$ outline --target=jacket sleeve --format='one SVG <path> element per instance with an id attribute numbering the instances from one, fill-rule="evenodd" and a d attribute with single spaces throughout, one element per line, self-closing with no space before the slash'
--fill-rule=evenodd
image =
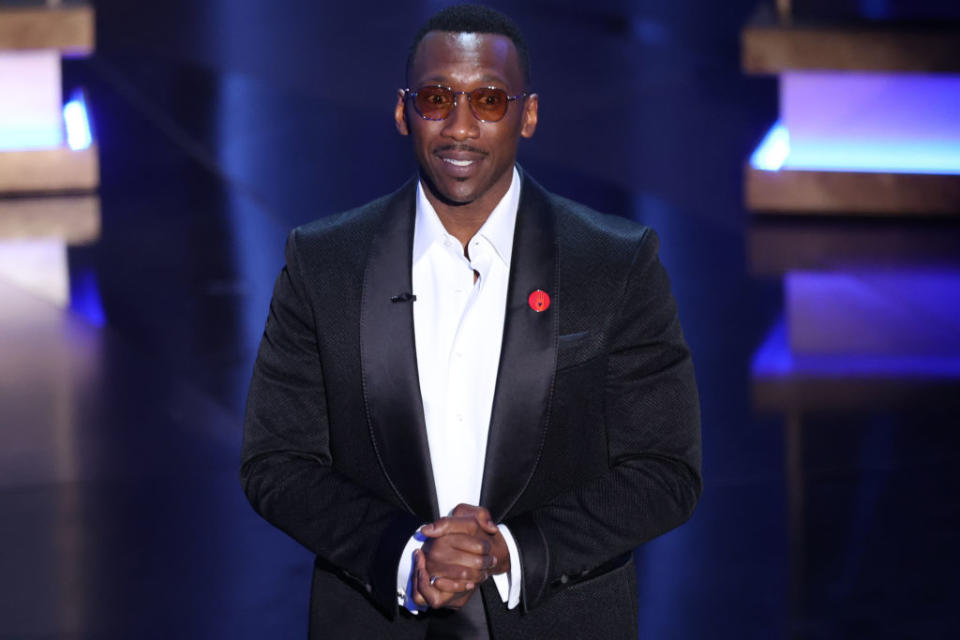
<path id="1" fill-rule="evenodd" d="M 605 385 L 605 426 L 608 450 L 608 468 L 603 475 L 553 498 L 547 503 L 505 521 L 518 543 L 523 570 L 522 601 L 527 611 L 576 581 L 603 572 L 611 562 L 645 542 L 682 524 L 690 517 L 701 492 L 700 460 L 701 456 L 699 403 L 690 353 L 684 339 L 666 273 L 657 257 L 658 239 L 650 229 L 641 237 L 621 299 L 623 304 L 611 322 Z"/>
<path id="2" fill-rule="evenodd" d="M 306 293 L 298 259 L 296 229 L 287 240 L 286 264 L 278 278 L 254 368 L 246 406 L 240 475 L 243 489 L 253 508 L 265 519 L 291 536 L 363 591 L 392 618 L 397 612 L 396 583 L 397 562 L 410 535 L 421 523 L 414 516 L 363 488 L 336 470 L 330 448 L 324 382 L 313 309 Z"/>

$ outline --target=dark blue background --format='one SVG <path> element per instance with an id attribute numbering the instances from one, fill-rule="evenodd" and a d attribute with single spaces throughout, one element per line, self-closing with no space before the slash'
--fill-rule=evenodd
<path id="1" fill-rule="evenodd" d="M 77 311 L 95 283 L 108 321 L 105 329 L 70 328 L 100 345 L 97 375 L 84 379 L 84 399 L 67 420 L 81 444 L 67 482 L 19 485 L 0 496 L 3 547 L 17 552 L 4 561 L 0 638 L 304 638 L 311 562 L 309 554 L 252 513 L 236 481 L 244 395 L 287 231 L 299 223 L 361 204 L 398 186 L 414 173 L 413 153 L 394 129 L 392 114 L 410 39 L 420 22 L 446 3 L 348 3 L 218 0 L 153 3 L 100 0 L 97 56 L 65 66 L 65 85 L 86 87 L 100 147 L 104 236 L 97 245 L 70 250 Z M 638 550 L 641 638 L 947 637 L 956 626 L 958 554 L 952 542 L 960 517 L 954 460 L 960 449 L 955 414 L 927 407 L 901 406 L 794 414 L 803 427 L 801 516 L 788 508 L 783 415 L 752 410 L 750 357 L 782 310 L 779 279 L 751 276 L 745 247 L 754 222 L 742 207 L 742 164 L 777 115 L 776 79 L 744 77 L 739 70 L 739 33 L 755 1 L 567 0 L 492 3 L 514 16 L 528 38 L 541 113 L 537 134 L 521 146 L 520 161 L 545 187 L 595 207 L 655 226 L 696 365 L 703 410 L 705 493 L 691 522 Z"/>

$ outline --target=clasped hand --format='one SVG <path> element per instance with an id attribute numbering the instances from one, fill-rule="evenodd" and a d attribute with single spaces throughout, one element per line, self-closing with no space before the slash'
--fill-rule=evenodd
<path id="1" fill-rule="evenodd" d="M 479 506 L 459 504 L 450 515 L 422 527 L 420 532 L 429 539 L 415 554 L 413 585 L 413 601 L 421 607 L 458 609 L 464 605 L 473 594 L 477 586 L 490 576 L 507 572 L 510 568 L 509 550 L 503 537 L 487 509 Z"/>

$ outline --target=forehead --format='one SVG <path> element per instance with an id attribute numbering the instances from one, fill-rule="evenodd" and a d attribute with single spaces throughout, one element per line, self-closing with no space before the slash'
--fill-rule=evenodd
<path id="1" fill-rule="evenodd" d="M 415 83 L 432 82 L 468 83 L 473 82 L 499 82 L 516 89 L 523 83 L 518 54 L 512 41 L 506 36 L 495 34 L 432 31 L 426 34 L 418 46 L 411 71 L 411 78 Z"/>

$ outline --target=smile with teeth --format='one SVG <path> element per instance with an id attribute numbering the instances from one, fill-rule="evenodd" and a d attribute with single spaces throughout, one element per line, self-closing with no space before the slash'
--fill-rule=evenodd
<path id="1" fill-rule="evenodd" d="M 451 164 L 458 167 L 466 167 L 471 165 L 475 162 L 472 160 L 460 160 L 449 158 L 443 158 L 443 161 Z"/>

